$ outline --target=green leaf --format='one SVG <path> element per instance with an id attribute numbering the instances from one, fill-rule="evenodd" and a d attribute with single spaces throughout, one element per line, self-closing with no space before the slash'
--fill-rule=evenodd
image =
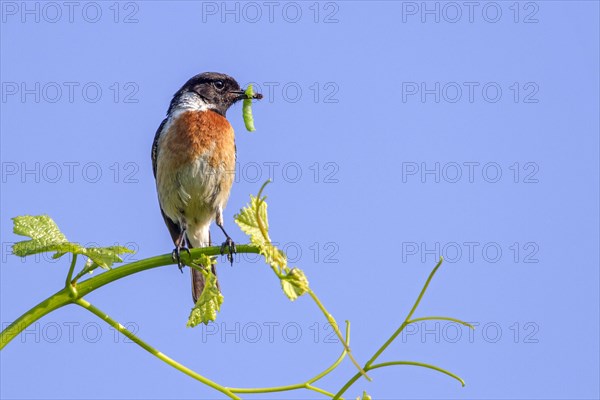
<path id="1" fill-rule="evenodd" d="M 217 286 L 217 279 L 208 266 L 214 261 L 205 255 L 201 255 L 209 260 L 207 265 L 203 268 L 202 272 L 205 278 L 205 285 L 203 290 L 194 307 L 193 307 L 187 322 L 187 327 L 194 327 L 201 323 L 207 324 L 211 321 L 215 321 L 218 313 L 223 302 L 224 298 Z"/>
<path id="2" fill-rule="evenodd" d="M 265 258 L 265 262 L 271 266 L 279 275 L 284 273 L 288 271 L 287 262 L 287 258 L 284 252 L 273 245 L 269 243 L 259 246 L 259 253 Z"/>
<path id="3" fill-rule="evenodd" d="M 104 269 L 110 269 L 115 262 L 121 262 L 124 260 L 118 255 L 128 253 L 134 253 L 134 251 L 126 247 L 120 246 L 111 246 L 107 247 L 97 247 L 83 248 L 84 252 L 79 253 L 87 256 L 91 259 L 93 263 L 100 267 Z"/>
<path id="4" fill-rule="evenodd" d="M 105 269 L 110 269 L 114 263 L 123 261 L 119 255 L 127 253 L 134 253 L 134 251 L 122 246 L 96 247 L 84 247 L 76 243 L 69 242 L 64 234 L 60 230 L 54 221 L 48 215 L 42 215 L 38 216 L 21 216 L 13 218 L 14 224 L 13 233 L 23 236 L 29 237 L 32 239 L 15 243 L 13 246 L 13 254 L 22 257 L 39 253 L 50 252 L 55 252 L 53 259 L 59 258 L 68 253 L 84 255 L 88 257 L 91 262 L 86 263 L 86 269 L 90 271 L 99 266 Z"/>
<path id="5" fill-rule="evenodd" d="M 252 100 L 254 96 L 253 86 L 250 84 L 246 90 L 245 93 L 247 97 L 243 102 L 243 117 L 246 129 L 251 132 L 255 130 L 253 117 L 252 112 Z"/>
<path id="6" fill-rule="evenodd" d="M 38 216 L 22 216 L 13 218 L 14 223 L 13 232 L 18 235 L 30 237 L 32 240 L 22 241 L 13 245 L 13 254 L 22 257 L 44 252 L 57 251 L 57 254 L 65 254 L 62 250 L 65 243 L 69 243 L 66 238 L 52 219 L 46 215 Z"/>
<path id="7" fill-rule="evenodd" d="M 293 301 L 304 294 L 309 290 L 309 285 L 308 280 L 306 276 L 303 271 L 297 268 L 292 268 L 286 275 L 281 278 L 281 282 L 282 288 L 284 292 L 289 299 Z"/>
<path id="8" fill-rule="evenodd" d="M 273 270 L 279 278 L 283 290 L 287 297 L 293 301 L 302 295 L 308 292 L 309 288 L 308 281 L 301 269 L 288 267 L 287 258 L 284 252 L 271 243 L 268 234 L 269 227 L 268 222 L 267 205 L 263 198 L 260 197 L 265 185 L 261 188 L 258 197 L 250 195 L 250 203 L 243 208 L 239 214 L 235 215 L 235 221 L 246 234 L 250 236 L 251 243 L 255 245 L 259 248 L 259 253 L 264 257 L 265 261 Z"/>
<path id="9" fill-rule="evenodd" d="M 199 258 L 194 260 L 194 263 L 198 264 L 204 268 L 208 268 L 208 266 L 216 265 L 217 261 L 216 257 L 207 256 L 206 254 L 201 254 Z"/>
<path id="10" fill-rule="evenodd" d="M 262 245 L 266 242 L 267 238 L 265 238 L 260 228 L 257 218 L 257 210 L 263 227 L 268 232 L 269 227 L 267 213 L 267 203 L 262 199 L 250 195 L 250 204 L 240 210 L 240 213 L 234 216 L 235 221 L 244 233 L 245 233 L 249 236 L 252 243 L 258 246 Z"/>

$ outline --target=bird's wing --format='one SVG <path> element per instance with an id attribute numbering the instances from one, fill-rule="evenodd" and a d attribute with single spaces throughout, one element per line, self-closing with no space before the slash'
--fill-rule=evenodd
<path id="1" fill-rule="evenodd" d="M 175 222 L 170 219 L 164 212 L 161 207 L 161 213 L 171 236 L 174 244 L 177 245 L 177 243 L 182 233 L 182 230 L 180 226 Z"/>
<path id="2" fill-rule="evenodd" d="M 166 117 L 161 123 L 157 131 L 156 132 L 152 146 L 151 153 L 152 165 L 154 177 L 156 178 L 157 163 L 158 153 L 158 144 L 160 136 L 165 125 L 167 121 Z"/>
<path id="3" fill-rule="evenodd" d="M 158 151 L 158 147 L 159 139 L 162 133 L 164 127 L 167 121 L 166 117 L 161 123 L 155 135 L 152 146 L 151 152 L 152 166 L 155 179 L 156 177 L 157 167 Z M 175 222 L 170 219 L 164 212 L 161 206 L 161 213 L 163 217 L 174 243 L 177 243 L 177 241 L 182 232 L 181 227 Z"/>

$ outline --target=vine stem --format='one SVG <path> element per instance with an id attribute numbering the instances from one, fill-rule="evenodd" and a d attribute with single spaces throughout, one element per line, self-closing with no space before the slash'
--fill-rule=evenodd
<path id="1" fill-rule="evenodd" d="M 228 389 L 184 366 L 151 346 L 139 338 L 134 334 L 128 330 L 122 325 L 84 299 L 79 298 L 74 300 L 74 303 L 82 307 L 97 316 L 108 324 L 131 340 L 145 350 L 162 361 L 185 374 L 226 395 L 232 399 L 239 400 L 241 399 Z"/>
<path id="2" fill-rule="evenodd" d="M 349 345 L 345 342 L 342 336 L 337 323 L 333 316 L 329 313 L 320 300 L 313 291 L 309 287 L 308 293 L 326 317 L 328 321 L 334 330 L 340 341 L 340 342 L 344 344 L 344 348 L 347 353 L 349 358 L 359 371 L 359 374 L 364 376 L 369 382 L 373 380 L 368 376 L 366 372 L 360 365 L 353 356 L 350 349 Z"/>
<path id="3" fill-rule="evenodd" d="M 472 325 L 458 319 L 446 317 L 426 317 L 411 319 L 419 305 L 431 281 L 443 262 L 443 258 L 441 256 L 439 261 L 429 275 L 422 289 L 413 306 L 407 315 L 404 321 L 400 326 L 380 348 L 376 352 L 365 365 L 364 370 L 367 371 L 387 366 L 398 365 L 413 365 L 432 369 L 441 372 L 458 380 L 464 386 L 465 384 L 463 380 L 455 374 L 436 366 L 419 362 L 407 361 L 394 361 L 373 365 L 377 358 L 382 354 L 404 329 L 408 325 L 415 322 L 434 319 L 448 320 L 462 324 L 474 329 Z M 340 399 L 342 394 L 356 382 L 360 378 L 361 374 L 357 373 L 347 381 L 345 385 L 334 395 L 333 400 Z"/>
<path id="4" fill-rule="evenodd" d="M 416 310 L 420 303 L 430 283 L 440 266 L 442 265 L 443 259 L 441 256 L 439 261 L 429 275 L 420 293 L 413 306 L 406 317 L 404 321 L 401 325 L 392 335 L 377 351 L 372 357 L 366 364 L 366 367 L 369 367 L 387 348 L 404 329 L 409 323 L 412 316 Z"/>
<path id="5" fill-rule="evenodd" d="M 346 338 L 341 340 L 345 346 L 343 351 L 336 361 L 327 368 L 304 383 L 284 386 L 257 388 L 230 388 L 222 386 L 186 367 L 149 345 L 107 314 L 85 300 L 83 296 L 107 284 L 130 275 L 150 269 L 173 264 L 171 255 L 167 254 L 124 265 L 78 283 L 73 282 L 72 277 L 77 257 L 73 257 L 64 288 L 28 311 L 16 320 L 0 334 L 0 350 L 22 331 L 43 316 L 57 309 L 69 304 L 75 304 L 94 314 L 148 352 L 174 368 L 218 391 L 223 393 L 232 399 L 241 399 L 234 393 L 261 393 L 276 392 L 303 389 L 310 390 L 333 398 L 334 394 L 318 387 L 313 384 L 334 370 L 343 360 L 348 353 L 347 349 L 350 341 L 350 323 L 346 320 Z M 195 267 L 191 260 L 198 257 L 202 254 L 209 256 L 220 254 L 220 247 L 191 249 L 190 266 Z M 238 253 L 259 253 L 258 247 L 251 245 L 240 245 L 237 249 Z"/>
<path id="6" fill-rule="evenodd" d="M 71 290 L 65 287 L 27 311 L 14 321 L 0 333 L 0 351 L 25 329 L 36 321 L 52 311 L 67 305 L 73 303 L 76 298 L 80 298 L 97 289 L 116 280 L 147 270 L 173 264 L 171 253 L 159 256 L 153 257 L 138 261 L 115 268 L 76 284 L 75 288 L 77 295 L 73 296 Z M 220 255 L 220 247 L 207 247 L 205 248 L 197 248 L 191 249 L 191 259 L 197 258 L 202 254 L 209 256 Z M 240 245 L 236 247 L 238 253 L 251 253 L 256 254 L 260 251 L 255 245 Z"/>
<path id="7" fill-rule="evenodd" d="M 257 207 L 256 214 L 256 218 L 259 229 L 265 240 L 269 243 L 271 243 L 271 240 L 268 234 L 268 232 L 264 225 L 259 213 L 260 209 L 260 207 L 264 201 L 264 198 L 261 198 L 264 189 L 271 181 L 269 178 L 261 187 L 257 195 L 258 206 Z"/>
<path id="8" fill-rule="evenodd" d="M 369 369 L 372 370 L 389 366 L 404 365 L 416 366 L 421 367 L 432 369 L 445 374 L 455 379 L 460 382 L 463 387 L 465 386 L 464 380 L 455 374 L 434 365 L 419 362 L 409 361 L 394 361 L 390 362 L 386 362 L 373 365 Z"/>
<path id="9" fill-rule="evenodd" d="M 434 365 L 424 363 L 411 361 L 392 361 L 371 365 L 364 368 L 368 371 L 389 366 L 406 365 L 416 366 L 426 368 L 432 369 L 445 374 L 459 381 L 464 388 L 465 384 L 464 380 L 455 374 L 446 370 L 441 368 Z M 338 393 L 333 396 L 333 400 L 341 399 L 341 395 L 361 377 L 360 373 L 356 373 L 338 392 Z"/>
<path id="10" fill-rule="evenodd" d="M 409 365 L 431 369 L 445 374 L 457 380 L 465 387 L 465 382 L 457 375 L 434 365 L 412 361 L 392 361 L 375 364 L 376 360 L 409 324 L 431 320 L 443 320 L 458 323 L 474 329 L 472 325 L 459 319 L 440 316 L 429 316 L 412 319 L 430 283 L 443 261 L 442 257 L 429 275 L 417 299 L 402 324 L 376 352 L 362 368 L 350 351 L 350 323 L 346 320 L 346 334 L 344 338 L 334 317 L 327 310 L 315 293 L 309 287 L 305 290 L 315 303 L 331 325 L 343 346 L 343 351 L 336 361 L 324 370 L 305 382 L 282 386 L 255 388 L 233 388 L 223 386 L 201 375 L 164 354 L 145 342 L 108 315 L 87 301 L 82 297 L 105 285 L 122 278 L 150 269 L 173 264 L 172 256 L 168 254 L 145 259 L 118 267 L 78 283 L 77 280 L 87 274 L 86 267 L 73 278 L 78 255 L 73 253 L 64 288 L 27 311 L 0 333 L 0 351 L 26 328 L 47 314 L 68 304 L 76 304 L 98 317 L 152 355 L 179 371 L 235 400 L 242 400 L 235 393 L 261 393 L 278 392 L 305 389 L 330 397 L 334 400 L 338 399 L 362 376 L 371 381 L 367 371 L 390 366 Z M 336 394 L 332 393 L 314 385 L 318 381 L 336 369 L 346 356 L 349 357 L 359 372 L 353 375 Z M 200 268 L 192 262 L 201 255 L 212 256 L 220 254 L 221 249 L 216 246 L 206 248 L 192 249 L 186 262 L 191 268 Z M 258 204 L 256 212 L 258 227 L 266 242 L 272 246 L 268 233 L 267 221 L 262 221 L 259 211 L 264 199 L 260 197 L 268 181 L 261 188 L 258 195 Z M 262 246 L 240 245 L 237 249 L 237 253 L 261 253 Z M 287 262 L 281 266 L 283 272 L 288 273 Z M 280 279 L 286 277 L 274 269 Z"/>
<path id="11" fill-rule="evenodd" d="M 319 393 L 330 397 L 334 397 L 335 395 L 332 393 L 309 384 L 305 384 L 305 388 Z"/>
<path id="12" fill-rule="evenodd" d="M 77 254 L 73 253 L 72 256 L 72 261 L 66 278 L 65 287 L 68 288 L 73 288 L 73 286 L 71 283 L 71 281 L 76 264 L 77 258 Z"/>
<path id="13" fill-rule="evenodd" d="M 349 358 L 359 371 L 369 382 L 373 380 L 367 375 L 365 370 L 361 366 L 354 357 L 349 346 L 345 342 L 335 318 L 329 313 L 323 304 L 313 291 L 308 287 L 307 292 L 324 315 L 334 330 L 339 340 L 343 344 Z M 257 195 L 257 202 L 258 202 L 255 213 L 257 224 L 265 242 L 272 246 L 272 243 L 260 214 L 260 209 L 266 198 L 262 198 L 262 193 L 265 188 L 271 181 L 269 178 L 261 187 Z M 278 277 L 282 280 L 282 274 L 273 268 Z"/>
<path id="14" fill-rule="evenodd" d="M 454 322 L 468 327 L 473 330 L 476 328 L 471 324 L 467 322 L 455 318 L 440 316 L 432 316 L 428 317 L 423 317 L 412 319 L 407 323 L 410 324 L 418 322 L 432 320 L 436 320 L 440 321 L 441 320 Z"/>
<path id="15" fill-rule="evenodd" d="M 303 383 L 273 387 L 253 388 L 237 388 L 227 387 L 231 392 L 235 393 L 256 394 L 260 393 L 277 392 L 305 389 L 314 391 L 331 397 L 335 396 L 334 394 L 312 385 L 314 383 L 330 373 L 340 364 L 348 353 L 345 348 L 341 354 L 335 362 L 323 371 L 312 378 Z M 350 322 L 346 320 L 346 331 L 345 333 L 346 339 L 342 341 L 348 346 L 350 342 Z M 361 376 L 359 372 L 359 377 Z"/>
<path id="16" fill-rule="evenodd" d="M 0 351 L 11 341 L 24 330 L 36 321 L 51 312 L 68 304 L 72 303 L 73 299 L 70 294 L 70 291 L 64 288 L 48 298 L 44 300 L 26 312 L 14 321 L 0 333 Z"/>

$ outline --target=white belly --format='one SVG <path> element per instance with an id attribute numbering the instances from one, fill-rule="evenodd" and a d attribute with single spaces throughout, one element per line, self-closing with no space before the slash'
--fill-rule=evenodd
<path id="1" fill-rule="evenodd" d="M 175 169 L 160 164 L 170 162 L 162 159 L 159 152 L 157 167 L 157 188 L 160 205 L 167 216 L 182 226 L 187 226 L 191 232 L 193 226 L 203 226 L 208 225 L 215 219 L 217 214 L 224 208 L 228 199 L 229 190 L 222 190 L 222 182 L 228 180 L 226 174 L 233 174 L 233 171 L 226 171 L 222 167 L 214 168 L 208 164 L 210 152 L 192 162 Z"/>

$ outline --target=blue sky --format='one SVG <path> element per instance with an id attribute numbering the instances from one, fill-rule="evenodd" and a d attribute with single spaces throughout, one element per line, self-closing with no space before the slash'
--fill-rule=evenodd
<path id="1" fill-rule="evenodd" d="M 172 244 L 159 212 L 149 154 L 153 137 L 173 94 L 189 77 L 204 71 L 226 72 L 245 85 L 252 82 L 266 97 L 254 105 L 256 133 L 245 132 L 239 103 L 227 113 L 236 133 L 239 167 L 225 216 L 227 229 L 239 244 L 247 240 L 232 218 L 268 177 L 274 181 L 267 189 L 272 237 L 307 274 L 312 287 L 339 321 L 352 321 L 352 351 L 364 363 L 400 324 L 440 254 L 447 258 L 415 316 L 448 315 L 478 324 L 473 333 L 446 322 L 415 324 L 388 349 L 381 360 L 414 360 L 438 365 L 459 374 L 468 384 L 463 388 L 447 376 L 410 366 L 373 371 L 374 382 L 358 381 L 346 395 L 353 399 L 366 389 L 374 398 L 466 399 L 599 398 L 599 155 L 599 3 L 591 1 L 487 2 L 221 2 L 167 1 L 50 3 L 1 1 L 1 213 L 0 321 L 4 326 L 61 287 L 68 265 L 45 257 L 22 260 L 10 255 L 13 216 L 49 213 L 72 241 L 102 245 L 121 244 L 138 250 L 128 261 L 171 252 Z M 341 347 L 308 297 L 289 303 L 268 267 L 254 257 L 240 256 L 231 268 L 221 259 L 219 274 L 225 302 L 215 325 L 191 329 L 185 327 L 191 303 L 189 277 L 170 266 L 135 275 L 90 294 L 89 300 L 162 351 L 212 379 L 229 386 L 271 386 L 303 381 L 336 359 Z M 8 399 L 216 398 L 218 394 L 161 363 L 82 310 L 71 305 L 47 316 L 0 352 L 0 397 Z M 322 387 L 335 392 L 355 371 L 349 361 L 324 380 Z M 317 398 L 313 392 L 290 392 L 253 398 Z"/>

